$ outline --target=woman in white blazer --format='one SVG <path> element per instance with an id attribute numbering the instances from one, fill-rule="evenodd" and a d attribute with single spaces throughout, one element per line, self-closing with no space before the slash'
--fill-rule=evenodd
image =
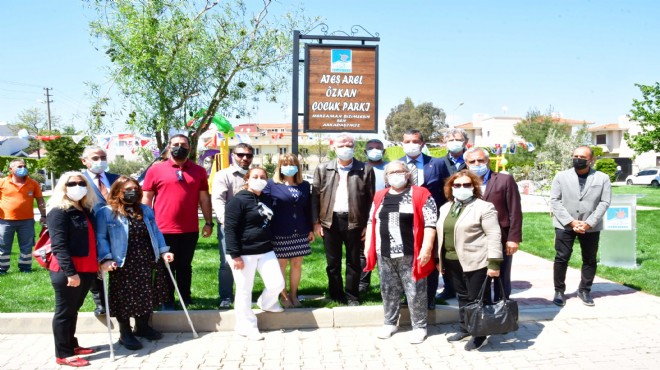
<path id="1" fill-rule="evenodd" d="M 444 191 L 448 201 L 441 207 L 436 228 L 440 249 L 439 253 L 440 261 L 438 269 L 445 272 L 452 281 L 456 290 L 460 309 L 477 298 L 481 287 L 487 275 L 493 277 L 499 276 L 499 265 L 502 260 L 501 235 L 496 209 L 492 204 L 481 199 L 481 179 L 475 174 L 467 170 L 461 170 L 450 177 L 445 184 Z M 460 315 L 460 331 L 447 338 L 449 342 L 459 341 L 469 336 L 462 315 Z M 467 351 L 481 348 L 487 337 L 474 337 L 464 346 Z"/>

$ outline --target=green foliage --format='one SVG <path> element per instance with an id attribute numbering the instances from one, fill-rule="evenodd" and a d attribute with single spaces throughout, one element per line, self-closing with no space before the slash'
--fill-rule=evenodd
<path id="1" fill-rule="evenodd" d="M 533 143 L 537 150 L 541 150 L 546 144 L 546 140 L 551 130 L 564 132 L 567 136 L 570 131 L 570 127 L 563 124 L 558 124 L 552 116 L 552 111 L 550 108 L 547 113 L 543 114 L 537 109 L 531 109 L 527 114 L 525 119 L 516 124 L 515 129 L 515 133 L 526 141 Z"/>
<path id="2" fill-rule="evenodd" d="M 633 99 L 633 107 L 630 112 L 630 120 L 639 122 L 641 130 L 637 135 L 631 135 L 625 132 L 624 136 L 629 146 L 638 154 L 650 151 L 660 152 L 660 83 L 656 82 L 652 85 L 635 84 L 640 90 L 642 94 L 642 99 Z"/>
<path id="3" fill-rule="evenodd" d="M 264 162 L 263 162 L 261 167 L 267 172 L 269 178 L 272 178 L 275 172 L 277 165 L 273 160 L 273 155 L 269 153 L 268 153 L 264 155 Z"/>
<path id="4" fill-rule="evenodd" d="M 79 171 L 83 166 L 80 159 L 81 156 L 85 147 L 91 143 L 88 137 L 82 140 L 77 144 L 68 136 L 62 136 L 60 138 L 44 142 L 44 148 L 48 151 L 48 155 L 44 158 L 46 168 L 54 173 L 56 179 L 63 173 L 69 171 Z"/>
<path id="5" fill-rule="evenodd" d="M 386 149 L 383 160 L 389 162 L 402 158 L 405 154 L 402 147 L 400 146 L 394 146 L 386 148 Z"/>
<path id="6" fill-rule="evenodd" d="M 385 121 L 386 127 L 385 133 L 387 140 L 399 142 L 403 139 L 403 135 L 406 130 L 412 128 L 419 130 L 422 134 L 426 142 L 435 142 L 441 140 L 442 137 L 441 130 L 447 127 L 445 122 L 446 114 L 442 109 L 434 107 L 432 103 L 428 102 L 420 104 L 416 106 L 410 98 L 406 98 L 404 103 L 392 109 Z"/>
<path id="7" fill-rule="evenodd" d="M 355 141 L 354 152 L 354 158 L 362 162 L 367 162 L 368 160 L 367 156 L 365 152 L 366 146 L 366 140 L 357 140 Z"/>
<path id="8" fill-rule="evenodd" d="M 447 155 L 447 149 L 445 148 L 429 148 L 429 154 L 431 157 L 440 158 L 441 158 Z"/>
<path id="9" fill-rule="evenodd" d="M 140 173 L 147 167 L 148 163 L 142 160 L 129 161 L 122 157 L 115 157 L 114 161 L 109 164 L 109 172 L 121 175 L 137 178 Z"/>
<path id="10" fill-rule="evenodd" d="M 594 155 L 593 153 L 594 158 L 597 158 L 602 156 L 604 152 L 603 148 L 599 146 L 589 146 L 592 148 Z"/>
<path id="11" fill-rule="evenodd" d="M 23 160 L 27 168 L 28 168 L 30 177 L 35 178 L 37 170 L 41 169 L 45 167 L 45 160 L 41 159 L 21 157 L 7 156 L 0 156 L 0 172 L 6 175 L 9 171 L 9 165 L 13 159 L 18 159 Z"/>
<path id="12" fill-rule="evenodd" d="M 603 158 L 596 161 L 595 164 L 594 169 L 603 172 L 609 176 L 611 182 L 614 182 L 616 178 L 616 171 L 617 163 L 611 158 Z"/>
<path id="13" fill-rule="evenodd" d="M 305 143 L 300 145 L 300 153 L 304 159 L 310 156 L 317 156 L 319 164 L 323 160 L 331 149 L 329 145 L 324 143 L 324 141 L 320 138 L 318 138 L 310 143 L 305 142 Z M 302 149 L 307 149 L 306 151 Z"/>

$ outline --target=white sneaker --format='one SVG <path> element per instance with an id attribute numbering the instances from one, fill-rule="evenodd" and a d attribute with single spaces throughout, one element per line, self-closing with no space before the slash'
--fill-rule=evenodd
<path id="1" fill-rule="evenodd" d="M 221 301 L 219 305 L 219 309 L 229 309 L 231 306 L 231 300 L 230 298 L 226 298 L 222 300 Z"/>
<path id="2" fill-rule="evenodd" d="M 427 335 L 427 329 L 425 328 L 418 328 L 412 330 L 409 335 L 409 343 L 414 344 L 418 344 L 424 342 L 425 339 Z"/>
<path id="3" fill-rule="evenodd" d="M 387 339 L 391 337 L 392 335 L 398 331 L 398 326 L 394 325 L 385 324 L 378 332 L 377 337 L 381 339 Z"/>
<path id="4" fill-rule="evenodd" d="M 238 332 L 238 334 L 252 341 L 259 341 L 264 339 L 264 336 L 257 330 L 253 330 L 255 331 L 243 332 Z"/>
<path id="5" fill-rule="evenodd" d="M 262 307 L 262 303 L 261 296 L 260 296 L 257 301 L 256 303 L 258 307 L 262 310 L 266 312 L 272 312 L 276 313 L 283 312 L 284 308 L 281 306 L 279 302 L 276 302 L 272 307 L 268 307 L 266 308 Z"/>

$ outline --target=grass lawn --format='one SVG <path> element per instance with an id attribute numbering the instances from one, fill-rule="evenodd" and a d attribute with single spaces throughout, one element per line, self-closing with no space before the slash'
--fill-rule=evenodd
<path id="1" fill-rule="evenodd" d="M 613 194 L 638 194 L 643 197 L 637 199 L 638 205 L 656 207 L 660 208 L 660 188 L 654 188 L 650 186 L 644 186 L 638 185 L 634 186 L 630 185 L 626 185 L 622 186 L 613 186 Z"/>

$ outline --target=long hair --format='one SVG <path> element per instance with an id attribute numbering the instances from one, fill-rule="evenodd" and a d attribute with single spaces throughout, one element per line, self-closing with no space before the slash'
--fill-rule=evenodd
<path id="1" fill-rule="evenodd" d="M 293 177 L 296 185 L 302 183 L 302 170 L 298 159 L 296 155 L 292 153 L 288 153 L 281 156 L 280 157 L 276 168 L 273 176 L 273 180 L 275 183 L 282 184 L 284 176 L 281 172 L 281 167 L 284 165 L 294 165 L 298 168 L 298 172 Z"/>
<path id="2" fill-rule="evenodd" d="M 143 191 L 137 180 L 126 176 L 120 176 L 113 184 L 110 189 L 107 200 L 108 205 L 111 207 L 112 211 L 115 216 L 132 217 L 136 219 L 141 220 L 143 216 L 140 201 L 142 199 Z M 137 188 L 137 206 L 133 207 L 124 202 L 123 197 L 124 188 L 126 183 L 133 183 Z M 132 208 L 132 213 L 127 212 L 127 207 Z"/>
<path id="3" fill-rule="evenodd" d="M 91 210 L 98 201 L 95 191 L 86 176 L 80 172 L 74 171 L 70 171 L 61 175 L 54 188 L 51 196 L 47 203 L 47 208 L 50 209 L 56 208 L 65 209 L 75 206 L 76 202 L 72 201 L 66 194 L 66 183 L 73 177 L 77 176 L 83 179 L 86 183 L 87 193 L 79 202 L 82 207 Z"/>
<path id="4" fill-rule="evenodd" d="M 482 196 L 481 186 L 482 182 L 481 178 L 472 172 L 466 169 L 464 169 L 456 173 L 446 180 L 444 187 L 444 191 L 446 198 L 450 201 L 454 201 L 452 190 L 454 182 L 457 178 L 464 177 L 469 177 L 473 186 L 473 194 L 474 198 L 481 198 Z"/>

